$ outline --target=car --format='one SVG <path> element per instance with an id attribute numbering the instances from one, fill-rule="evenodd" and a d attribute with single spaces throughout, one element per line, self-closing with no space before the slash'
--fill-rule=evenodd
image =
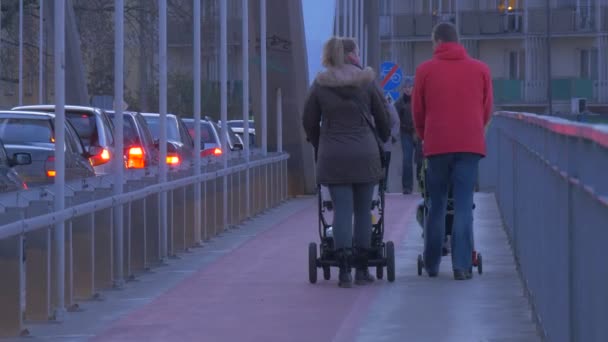
<path id="1" fill-rule="evenodd" d="M 187 169 L 193 166 L 194 150 L 194 143 L 186 127 L 180 118 L 173 114 L 167 114 L 167 141 L 168 143 L 166 163 L 173 169 Z M 158 145 L 160 137 L 160 114 L 156 113 L 140 113 L 144 118 L 155 141 L 155 144 Z"/>
<path id="2" fill-rule="evenodd" d="M 24 111 L 0 111 L 0 136 L 9 155 L 17 155 L 23 153 L 29 154 L 31 163 L 24 165 L 18 165 L 14 167 L 28 186 L 46 185 L 53 182 L 56 175 L 55 164 L 55 132 L 54 123 L 55 115 L 51 113 Z M 99 147 L 93 146 L 87 151 L 71 123 L 65 120 L 65 177 L 66 181 L 95 176 L 95 171 L 89 159 L 102 153 Z"/>
<path id="3" fill-rule="evenodd" d="M 27 165 L 31 164 L 31 154 L 27 153 L 16 153 L 10 156 L 7 152 L 1 139 L 0 141 L 0 193 L 17 191 L 28 189 L 27 185 L 18 173 L 14 170 L 14 166 Z"/>
<path id="4" fill-rule="evenodd" d="M 70 121 L 83 143 L 87 151 L 92 147 L 99 153 L 90 157 L 91 162 L 97 175 L 101 175 L 110 174 L 113 169 L 112 161 L 115 154 L 114 150 L 115 146 L 114 141 L 113 124 L 105 112 L 99 108 L 82 106 L 65 105 L 65 111 L 66 119 Z M 31 105 L 29 106 L 16 107 L 12 110 L 28 110 L 42 112 L 55 112 L 55 105 Z"/>
<path id="5" fill-rule="evenodd" d="M 201 121 L 201 157 L 214 156 L 221 156 L 224 152 L 221 147 L 221 142 L 220 138 L 221 134 L 221 126 L 208 117 L 205 117 L 205 119 Z M 242 142 L 234 132 L 230 129 L 228 130 L 227 141 L 231 151 L 242 150 L 243 146 Z M 191 136 L 195 136 L 194 125 L 194 119 L 189 118 L 182 119 L 188 130 Z"/>
<path id="6" fill-rule="evenodd" d="M 227 123 L 238 136 L 241 137 L 241 140 L 244 141 L 244 135 L 243 137 L 244 127 L 244 120 L 228 120 Z M 256 142 L 255 125 L 253 120 L 249 120 L 249 143 L 251 147 L 255 147 L 256 146 Z"/>
<path id="7" fill-rule="evenodd" d="M 123 114 L 123 142 L 125 165 L 127 169 L 140 169 L 158 166 L 160 157 L 158 146 L 156 145 L 147 123 L 143 116 L 137 112 L 124 111 Z M 116 127 L 116 116 L 114 111 L 105 111 L 113 122 Z"/>

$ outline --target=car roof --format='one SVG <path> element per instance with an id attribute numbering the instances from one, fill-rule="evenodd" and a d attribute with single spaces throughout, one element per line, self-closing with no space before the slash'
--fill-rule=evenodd
<path id="1" fill-rule="evenodd" d="M 182 118 L 182 121 L 187 122 L 189 122 L 194 123 L 194 119 L 192 118 Z M 203 119 L 201 119 L 200 122 L 203 123 L 210 124 L 211 122 L 207 120 Z"/>
<path id="2" fill-rule="evenodd" d="M 4 118 L 21 118 L 25 117 L 33 119 L 51 119 L 55 117 L 55 113 L 41 112 L 21 110 L 5 110 L 0 112 L 0 116 Z"/>
<path id="3" fill-rule="evenodd" d="M 35 109 L 47 111 L 51 110 L 54 111 L 56 106 L 52 104 L 50 105 L 29 105 L 25 106 L 15 107 L 11 110 L 37 110 Z M 65 110 L 76 111 L 84 111 L 92 113 L 102 112 L 99 108 L 86 106 L 70 105 L 65 105 Z"/>
<path id="4" fill-rule="evenodd" d="M 139 114 L 138 112 L 128 111 L 123 111 L 123 115 L 137 116 L 135 115 Z M 115 111 L 113 110 L 105 110 L 106 114 L 110 115 L 114 115 L 115 113 Z"/>
<path id="5" fill-rule="evenodd" d="M 141 115 L 146 116 L 152 117 L 159 116 L 161 115 L 158 113 L 140 113 Z M 177 116 L 173 114 L 169 113 L 167 113 L 167 117 L 173 117 L 177 118 Z"/>

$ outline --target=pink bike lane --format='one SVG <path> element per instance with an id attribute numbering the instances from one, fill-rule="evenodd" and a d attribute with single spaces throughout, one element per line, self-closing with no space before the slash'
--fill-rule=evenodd
<path id="1" fill-rule="evenodd" d="M 362 319 L 367 315 L 374 300 L 381 289 L 392 285 L 385 280 L 377 281 L 373 285 L 343 289 L 337 288 L 337 270 L 332 268 L 332 280 L 324 282 L 319 269 L 319 282 L 314 285 L 308 283 L 307 246 L 310 241 L 318 242 L 316 198 L 311 198 L 309 205 L 289 216 L 284 220 L 255 236 L 234 250 L 201 269 L 152 301 L 114 322 L 93 340 L 98 341 L 351 341 L 355 339 Z M 411 219 L 419 199 L 415 196 L 388 195 L 385 219 L 386 225 L 386 240 L 393 240 L 398 249 L 405 235 L 407 223 Z"/>

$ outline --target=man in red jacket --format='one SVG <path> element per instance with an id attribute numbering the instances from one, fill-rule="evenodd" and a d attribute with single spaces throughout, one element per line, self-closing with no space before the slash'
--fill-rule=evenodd
<path id="1" fill-rule="evenodd" d="M 485 135 L 485 128 L 489 122 L 493 106 L 493 96 L 490 69 L 482 62 L 469 57 L 464 47 L 460 44 L 456 27 L 449 23 L 440 23 L 434 28 L 432 38 L 434 46 L 433 58 L 419 66 L 416 71 L 416 82 L 412 98 L 414 121 L 416 132 L 423 141 L 424 155 L 428 161 L 426 184 L 430 199 L 430 207 L 425 234 L 424 265 L 429 276 L 434 277 L 438 275 L 445 232 L 445 220 L 448 190 L 451 183 L 453 190 L 455 211 L 452 232 L 452 261 L 455 280 L 471 279 L 473 240 L 473 197 L 479 161 L 486 154 Z"/>

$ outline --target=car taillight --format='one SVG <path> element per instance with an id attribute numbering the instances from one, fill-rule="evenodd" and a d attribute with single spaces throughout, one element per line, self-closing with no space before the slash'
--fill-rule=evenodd
<path id="1" fill-rule="evenodd" d="M 56 176 L 56 172 L 54 162 L 55 164 L 55 157 L 53 156 L 49 156 L 45 162 L 45 172 L 47 177 L 52 178 Z"/>
<path id="2" fill-rule="evenodd" d="M 141 147 L 135 146 L 136 147 L 132 147 L 128 148 L 126 155 L 127 163 L 127 168 L 136 168 L 136 169 L 145 167 L 145 155 L 143 150 Z"/>
<path id="3" fill-rule="evenodd" d="M 166 162 L 168 165 L 175 166 L 179 165 L 181 161 L 178 155 L 176 154 L 168 154 L 166 158 Z"/>
<path id="4" fill-rule="evenodd" d="M 104 164 L 110 161 L 111 157 L 110 152 L 106 149 L 104 148 L 101 153 L 97 154 L 99 155 L 91 156 L 89 159 L 91 163 L 92 166 L 96 166 Z"/>
<path id="5" fill-rule="evenodd" d="M 209 149 L 208 149 L 201 151 L 201 157 L 211 156 L 212 155 L 217 156 L 221 156 L 222 155 L 222 151 L 221 148 L 215 147 L 217 148 Z"/>

